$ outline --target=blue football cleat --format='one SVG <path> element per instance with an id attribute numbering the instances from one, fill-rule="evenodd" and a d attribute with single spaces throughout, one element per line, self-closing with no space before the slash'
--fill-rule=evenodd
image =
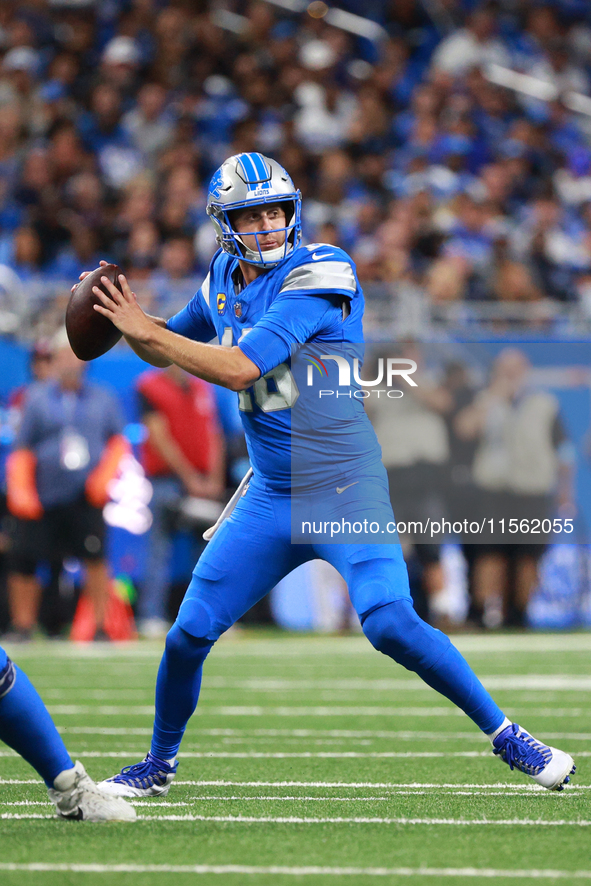
<path id="1" fill-rule="evenodd" d="M 139 763 L 124 767 L 120 773 L 100 783 L 99 787 L 104 792 L 113 796 L 124 797 L 164 797 L 168 792 L 177 770 L 178 763 L 176 761 L 173 766 L 149 753 L 145 759 Z"/>
<path id="2" fill-rule="evenodd" d="M 512 770 L 516 769 L 531 777 L 537 783 L 550 790 L 563 790 L 565 784 L 570 783 L 570 775 L 574 774 L 576 769 L 574 762 L 571 756 L 562 751 L 546 745 L 533 737 L 519 726 L 514 723 L 505 728 L 493 741 L 493 753 L 501 758 Z"/>

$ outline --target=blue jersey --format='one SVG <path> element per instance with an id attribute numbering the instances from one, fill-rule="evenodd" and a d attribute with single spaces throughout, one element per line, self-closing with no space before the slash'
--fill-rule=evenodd
<path id="1" fill-rule="evenodd" d="M 363 340 L 362 322 L 364 299 L 352 260 L 342 249 L 326 244 L 299 246 L 275 268 L 262 274 L 245 287 L 237 259 L 220 250 L 213 257 L 208 274 L 201 288 L 185 308 L 167 322 L 167 329 L 197 341 L 208 342 L 217 337 L 222 346 L 238 345 L 261 372 L 261 377 L 253 386 L 237 395 L 252 467 L 273 488 L 289 488 L 292 484 L 292 409 L 299 397 L 298 409 L 304 404 L 302 385 L 293 377 L 292 356 L 298 345 L 309 344 L 319 356 L 346 345 L 361 347 Z M 311 483 L 323 480 L 330 483 L 356 469 L 380 462 L 382 453 L 361 401 L 351 398 L 347 404 L 335 401 L 336 408 L 314 400 L 302 409 L 305 424 L 314 425 L 315 438 L 304 445 L 310 452 Z"/>

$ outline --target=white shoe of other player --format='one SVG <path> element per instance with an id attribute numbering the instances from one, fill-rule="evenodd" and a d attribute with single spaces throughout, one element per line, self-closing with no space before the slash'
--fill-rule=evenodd
<path id="1" fill-rule="evenodd" d="M 570 776 L 574 774 L 576 769 L 573 759 L 570 755 L 558 749 L 546 745 L 533 737 L 515 723 L 508 726 L 498 735 L 493 739 L 493 753 L 498 756 L 513 769 L 519 770 L 547 789 L 561 791 L 570 780 Z"/>
<path id="2" fill-rule="evenodd" d="M 65 770 L 56 777 L 53 788 L 48 789 L 49 797 L 56 807 L 56 814 L 58 818 L 89 821 L 132 821 L 136 819 L 136 812 L 134 808 L 122 799 L 111 796 L 100 790 L 88 775 L 80 762 L 76 761 L 74 768 L 69 770 Z"/>

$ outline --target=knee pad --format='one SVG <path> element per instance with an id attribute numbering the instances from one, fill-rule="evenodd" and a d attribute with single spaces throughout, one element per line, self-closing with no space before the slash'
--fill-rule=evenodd
<path id="1" fill-rule="evenodd" d="M 219 638 L 221 632 L 215 628 L 215 614 L 206 601 L 200 598 L 186 596 L 180 607 L 176 622 L 184 631 L 192 637 L 206 642 L 213 643 Z"/>
<path id="2" fill-rule="evenodd" d="M 374 647 L 411 671 L 430 669 L 445 653 L 452 643 L 446 635 L 430 626 L 419 617 L 414 609 L 411 601 L 406 599 L 396 601 L 370 612 L 363 622 L 363 631 Z"/>
<path id="3" fill-rule="evenodd" d="M 202 638 L 198 638 L 190 634 L 175 622 L 166 637 L 165 650 L 168 657 L 180 658 L 186 661 L 204 661 L 206 657 L 213 645 L 212 641 Z"/>
<path id="4" fill-rule="evenodd" d="M 351 563 L 347 577 L 350 595 L 352 603 L 361 620 L 371 611 L 395 602 L 403 600 L 411 600 L 407 569 L 401 553 L 396 559 L 386 557 L 380 558 L 373 558 Z"/>

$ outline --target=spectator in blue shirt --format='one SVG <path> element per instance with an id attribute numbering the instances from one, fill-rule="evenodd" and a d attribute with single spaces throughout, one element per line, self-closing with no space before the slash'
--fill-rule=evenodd
<path id="1" fill-rule="evenodd" d="M 39 606 L 40 589 L 35 570 L 40 562 L 59 562 L 67 555 L 83 561 L 86 575 L 85 592 L 93 604 L 96 626 L 101 637 L 105 615 L 109 578 L 104 553 L 105 528 L 101 511 L 108 499 L 108 485 L 116 474 L 120 460 L 127 450 L 127 444 L 121 434 L 122 422 L 117 403 L 111 393 L 103 387 L 87 382 L 84 377 L 85 364 L 74 356 L 63 332 L 59 337 L 54 351 L 51 379 L 31 386 L 24 404 L 21 424 L 14 448 L 7 462 L 7 502 L 9 511 L 16 519 L 12 540 L 9 591 L 12 626 L 15 639 L 28 639 L 36 624 Z"/>

